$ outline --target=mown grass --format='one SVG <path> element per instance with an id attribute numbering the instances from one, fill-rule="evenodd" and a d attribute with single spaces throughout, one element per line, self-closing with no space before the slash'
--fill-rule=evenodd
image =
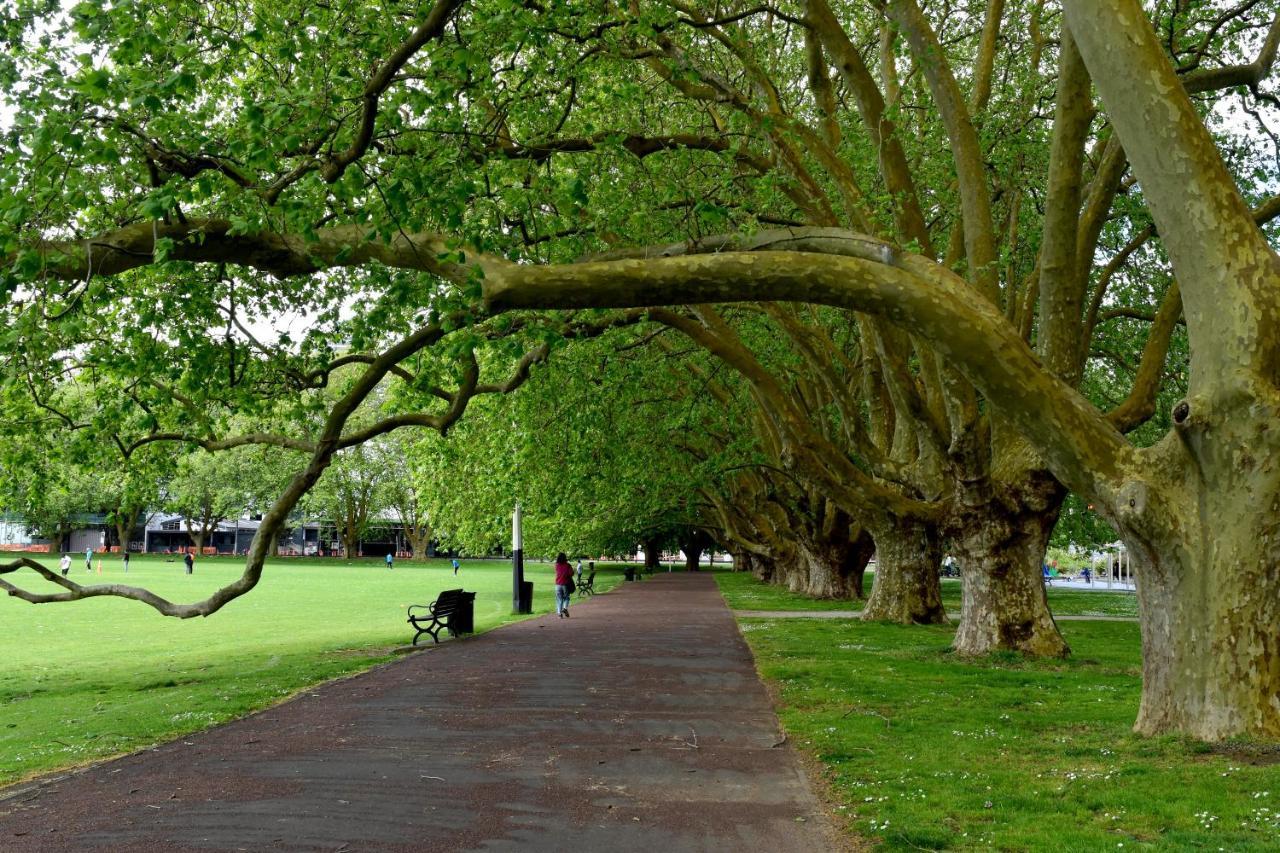
<path id="1" fill-rule="evenodd" d="M 825 769 L 837 817 L 879 850 L 1280 850 L 1280 744 L 1238 743 L 1219 748 L 1176 737 L 1144 738 L 1131 732 L 1139 701 L 1141 663 L 1136 622 L 1066 622 L 1061 627 L 1074 652 L 1067 661 L 1031 661 L 1011 654 L 967 661 L 950 653 L 953 627 L 909 627 L 844 620 L 776 619 L 743 619 L 740 624 L 764 677 L 778 688 L 781 720 L 793 743 L 812 754 Z"/>
<path id="2" fill-rule="evenodd" d="M 440 590 L 459 586 L 476 591 L 476 631 L 487 630 L 511 619 L 511 570 L 505 561 L 465 561 L 457 579 L 444 559 L 422 563 L 400 561 L 388 572 L 379 560 L 316 561 L 288 559 L 269 564 L 259 587 L 207 619 L 173 621 L 136 602 L 105 598 L 34 606 L 6 596 L 0 603 L 0 784 L 144 747 L 258 710 L 313 684 L 368 668 L 411 640 L 413 633 L 405 621 L 405 608 L 411 603 L 430 603 Z M 181 564 L 156 557 L 135 557 L 127 577 L 110 557 L 94 581 L 144 585 L 171 600 L 195 601 L 240 573 L 241 561 L 201 558 L 192 577 L 183 574 Z M 527 564 L 525 576 L 535 582 L 534 614 L 552 610 L 553 588 L 550 564 Z M 595 580 L 598 592 L 612 587 L 621 574 L 604 565 Z M 89 578 L 78 559 L 73 565 L 79 581 Z"/>
<path id="3" fill-rule="evenodd" d="M 747 572 L 718 571 L 716 576 L 722 593 L 732 610 L 809 610 L 828 611 L 861 609 L 862 602 L 850 600 L 820 600 L 789 592 L 782 587 L 761 583 Z M 1060 615 L 1116 616 L 1137 617 L 1136 597 L 1133 593 L 1067 589 L 1050 585 L 1048 592 L 1051 610 Z M 957 579 L 942 579 L 942 600 L 949 613 L 959 614 L 961 606 L 961 582 Z M 864 577 L 864 593 L 870 595 L 875 576 L 873 571 Z"/>

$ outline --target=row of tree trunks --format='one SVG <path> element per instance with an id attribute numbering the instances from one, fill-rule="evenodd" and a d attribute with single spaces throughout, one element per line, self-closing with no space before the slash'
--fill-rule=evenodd
<path id="1" fill-rule="evenodd" d="M 949 618 L 941 602 L 940 563 L 944 538 L 962 566 L 963 602 L 954 647 L 961 654 L 975 656 L 1001 651 L 1015 651 L 1034 656 L 1062 657 L 1070 653 L 1049 609 L 1042 574 L 1045 551 L 1065 493 L 1058 481 L 1041 471 L 1031 471 L 1018 478 L 1018 485 L 1003 484 L 986 500 L 948 515 L 944 524 L 915 518 L 886 517 L 875 524 L 874 532 L 856 527 L 849 516 L 840 512 L 837 523 L 803 524 L 804 514 L 793 515 L 786 542 L 777 542 L 769 559 L 742 549 L 734 555 L 738 566 L 766 582 L 815 598 L 856 600 L 863 598 L 863 574 L 873 553 L 877 556 L 876 582 L 863 612 L 863 619 L 911 624 L 943 624 Z"/>

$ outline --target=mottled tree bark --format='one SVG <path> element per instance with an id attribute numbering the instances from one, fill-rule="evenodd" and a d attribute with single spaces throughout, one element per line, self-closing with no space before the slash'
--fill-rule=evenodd
<path id="1" fill-rule="evenodd" d="M 1280 438 L 1273 425 L 1280 421 L 1280 405 L 1271 389 L 1257 389 L 1264 393 L 1192 397 L 1174 407 L 1175 433 L 1151 450 L 1151 476 L 1123 487 L 1114 521 L 1125 536 L 1136 570 L 1143 649 L 1143 693 L 1136 729 L 1147 734 L 1177 731 L 1214 741 L 1245 733 L 1280 738 Z"/>
<path id="2" fill-rule="evenodd" d="M 412 554 L 412 558 L 416 560 L 422 560 L 426 559 L 433 531 L 428 527 L 414 527 L 406 525 L 404 529 Z"/>
<path id="3" fill-rule="evenodd" d="M 939 576 L 940 544 L 936 525 L 909 518 L 892 518 L 874 525 L 872 532 L 876 547 L 877 562 L 872 592 L 863 613 L 863 619 L 896 622 L 906 624 L 942 624 L 948 620 L 942 602 Z"/>
<path id="4" fill-rule="evenodd" d="M 962 570 L 963 606 L 954 645 L 959 654 L 979 655 L 1001 650 L 1017 651 L 1032 655 L 1062 657 L 1070 652 L 1048 608 L 1043 575 L 1043 561 L 1049 537 L 1056 521 L 1065 490 L 1045 472 L 1030 478 L 1022 489 L 1006 491 L 987 504 L 958 516 L 951 538 Z"/>

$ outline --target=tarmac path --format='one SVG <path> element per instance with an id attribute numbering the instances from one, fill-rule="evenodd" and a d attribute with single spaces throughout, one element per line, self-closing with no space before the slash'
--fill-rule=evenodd
<path id="1" fill-rule="evenodd" d="M 751 657 L 709 574 L 660 574 L 573 606 L 571 618 L 541 617 L 429 649 L 351 678 L 323 685 L 264 712 L 143 752 L 0 792 L 0 851 L 110 850 L 147 851 L 604 851 L 608 853 L 761 850 L 779 853 L 841 849 L 798 761 L 783 735 Z"/>

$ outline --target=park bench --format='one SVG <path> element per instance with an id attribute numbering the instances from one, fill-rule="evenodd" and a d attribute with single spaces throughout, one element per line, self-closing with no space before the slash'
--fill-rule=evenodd
<path id="1" fill-rule="evenodd" d="M 423 634 L 430 634 L 435 642 L 439 642 L 438 634 L 443 629 L 447 629 L 451 635 L 456 636 L 460 633 L 473 631 L 473 604 L 476 592 L 465 592 L 461 588 L 441 591 L 434 603 L 427 605 L 411 605 L 408 609 L 408 621 L 417 631 L 413 640 L 415 646 Z M 468 618 L 459 618 L 465 614 Z"/>
<path id="2" fill-rule="evenodd" d="M 578 584 L 577 591 L 579 598 L 589 595 L 594 595 L 594 580 L 596 572 L 593 569 L 586 578 Z"/>

